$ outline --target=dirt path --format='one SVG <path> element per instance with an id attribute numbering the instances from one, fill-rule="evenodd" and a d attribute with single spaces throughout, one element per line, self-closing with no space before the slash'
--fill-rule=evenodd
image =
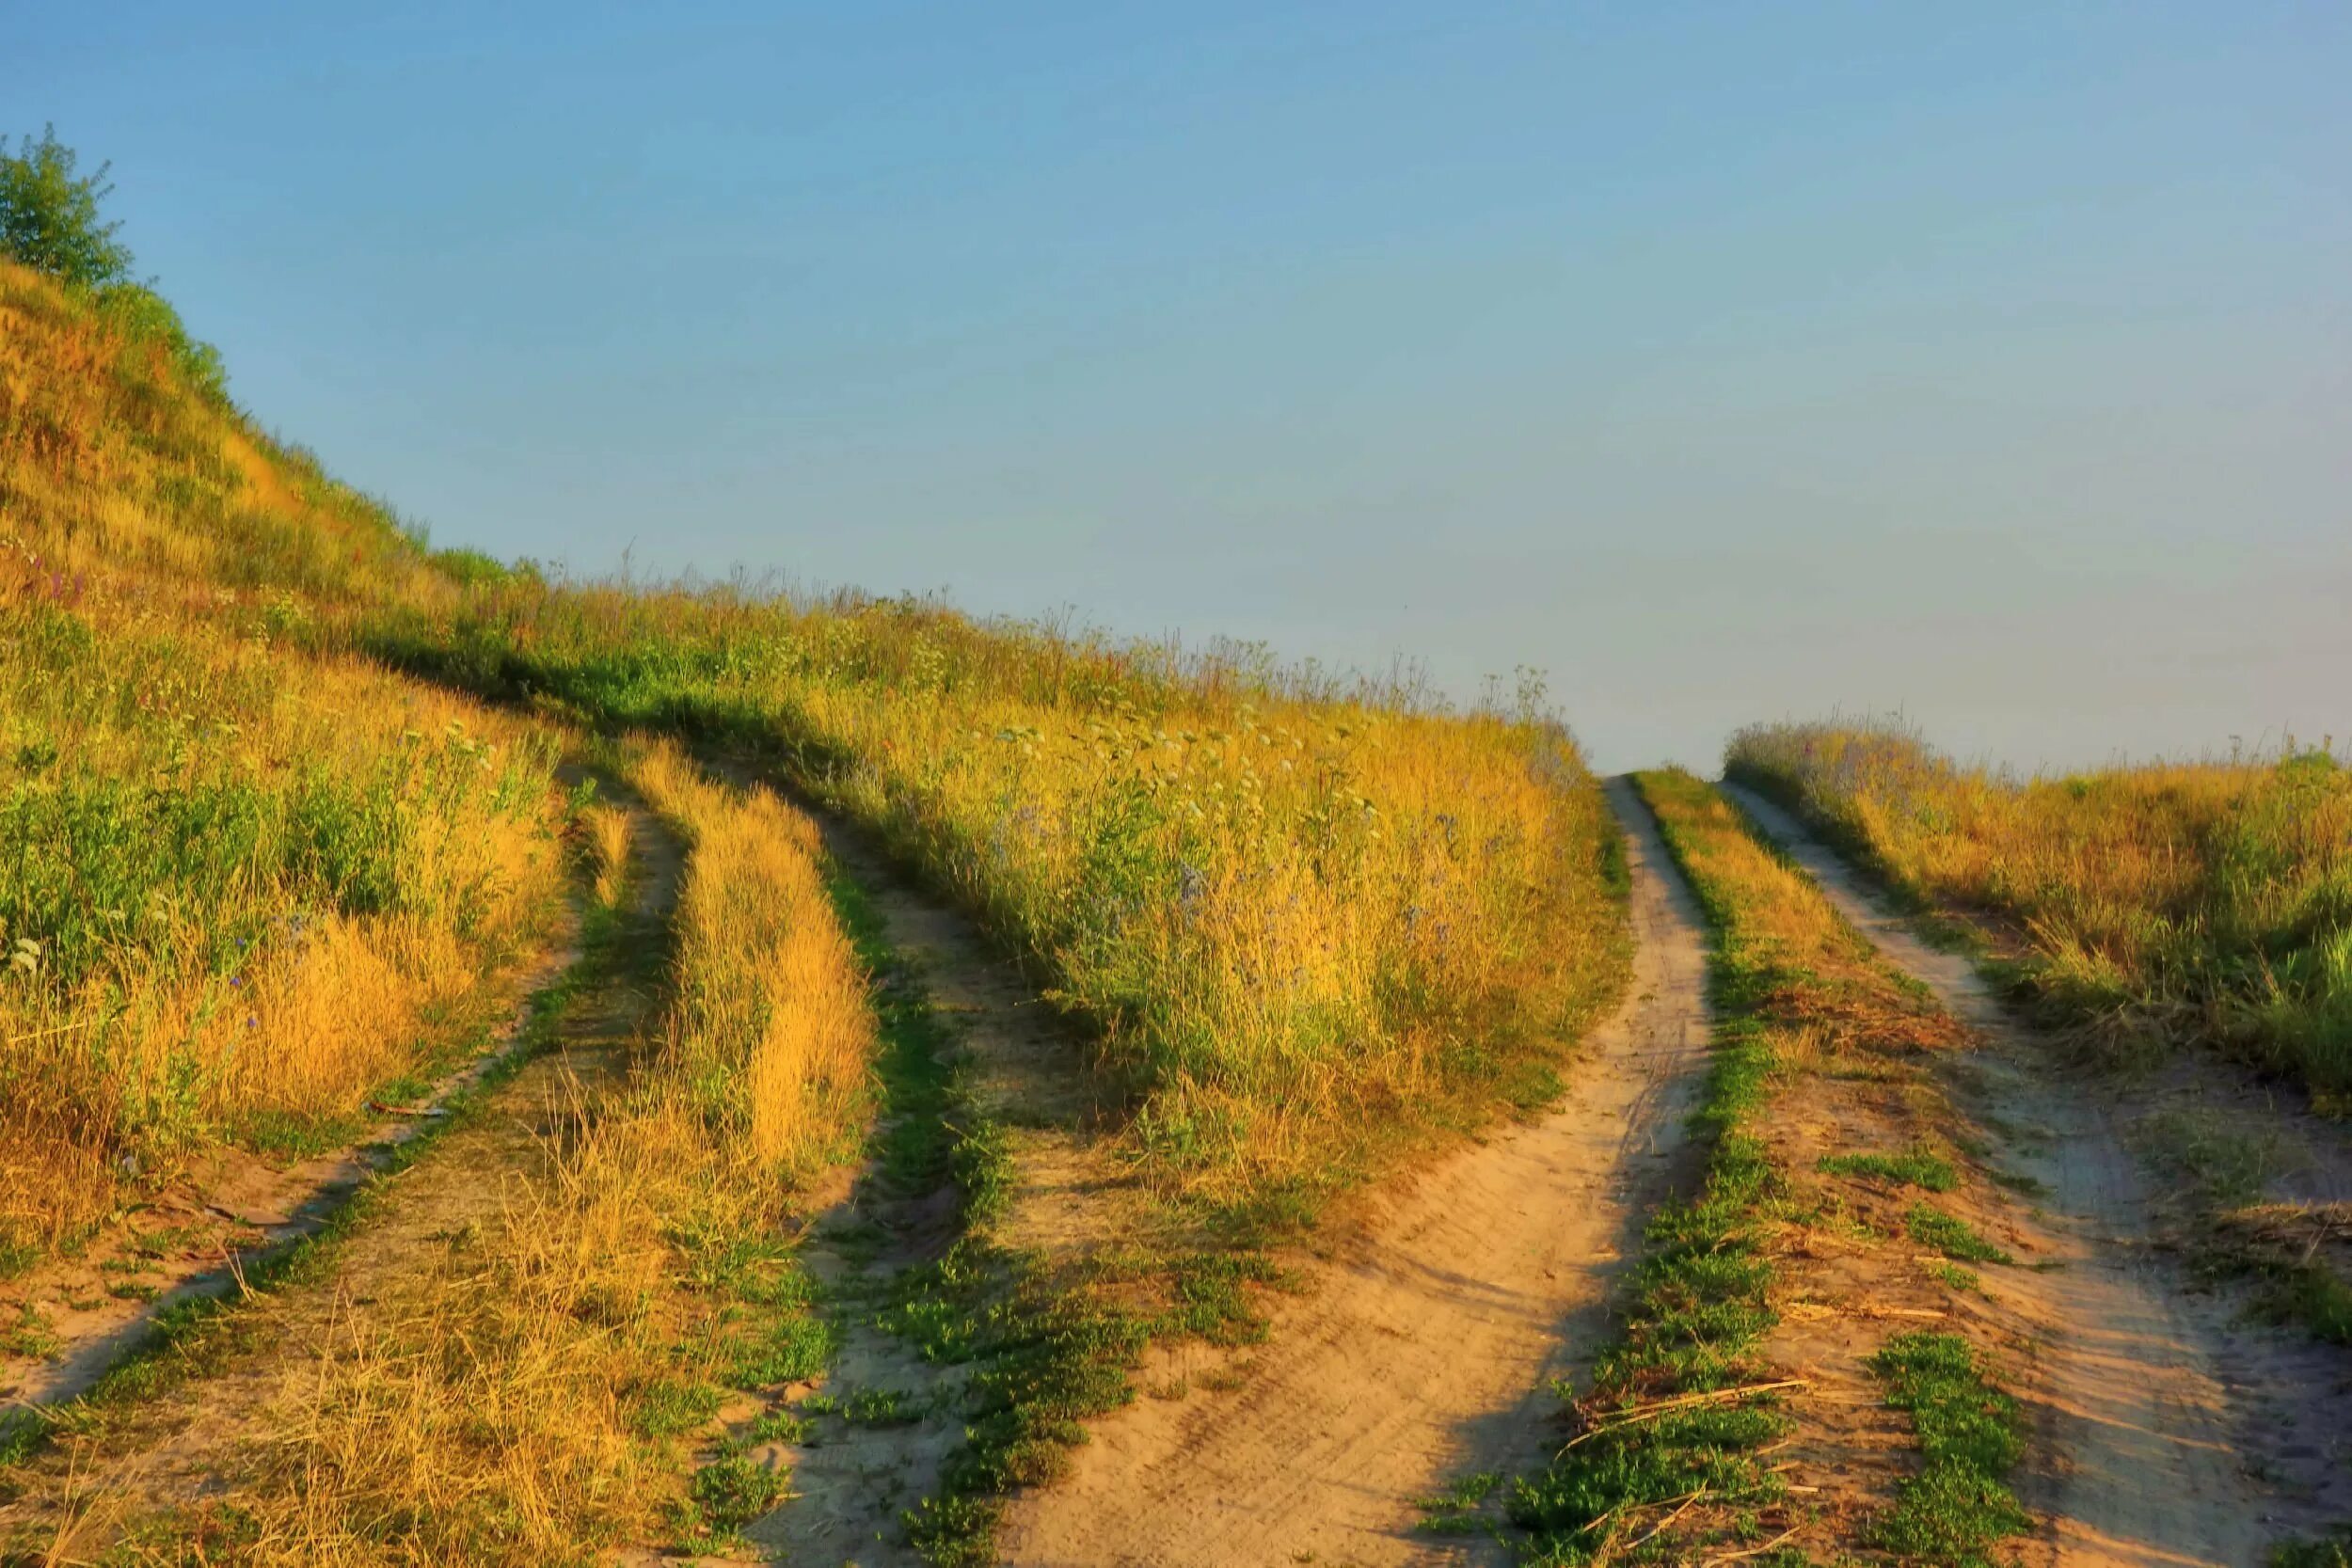
<path id="1" fill-rule="evenodd" d="M 227 1294 L 256 1259 L 315 1233 L 326 1226 L 358 1187 L 445 1113 L 446 1102 L 501 1065 L 515 1047 L 529 1013 L 519 1005 L 491 1036 L 491 1045 L 442 1077 L 416 1106 L 369 1102 L 376 1120 L 353 1144 L 283 1164 L 234 1148 L 220 1149 L 142 1208 L 140 1218 L 76 1258 L 49 1265 L 0 1293 L 0 1317 L 27 1304 L 43 1312 L 57 1342 L 39 1357 L 0 1354 L 0 1423 L 14 1408 L 58 1403 L 80 1395 L 148 1336 L 157 1320 L 184 1302 Z M 505 995 L 524 998 L 554 978 L 579 956 L 568 941 L 500 984 Z"/>
<path id="2" fill-rule="evenodd" d="M 1103 1077 L 1090 1069 L 1084 1034 L 1043 1001 L 1019 964 L 988 939 L 973 921 L 910 883 L 868 840 L 830 813 L 803 804 L 823 828 L 828 854 L 866 892 L 892 947 L 917 974 L 934 1012 L 945 1021 L 967 1067 L 969 1092 L 977 1111 L 1008 1131 L 1014 1188 L 991 1238 L 1010 1249 L 1039 1252 L 1051 1259 L 1084 1256 L 1119 1241 L 1147 1222 L 1134 1166 L 1112 1151 L 1120 1127 L 1120 1106 L 1099 1097 Z"/>
<path id="3" fill-rule="evenodd" d="M 1637 1243 L 1642 1216 L 1669 1188 L 1708 1039 L 1704 948 L 1698 913 L 1629 784 L 1614 781 L 1610 797 L 1628 832 L 1637 950 L 1631 1001 L 1588 1042 L 1566 1100 L 1548 1115 L 1453 1156 L 1391 1194 L 1337 1261 L 1309 1265 L 1309 1291 L 1275 1311 L 1270 1340 L 1234 1390 L 1142 1402 L 1098 1423 L 1066 1480 L 1017 1501 L 1005 1538 L 1007 1560 L 1027 1565 L 1386 1564 L 1501 1560 L 1496 1544 L 1417 1535 L 1418 1501 L 1457 1477 L 1526 1468 L 1541 1461 L 1556 1403 L 1548 1382 L 1571 1369 L 1570 1348 L 1597 1339 L 1619 1262 Z"/>
<path id="4" fill-rule="evenodd" d="M 119 1519 L 211 1494 L 235 1467 L 239 1446 L 264 1428 L 270 1410 L 303 1384 L 320 1349 L 351 1337 L 371 1313 L 400 1310 L 403 1284 L 454 1234 L 495 1214 L 518 1181 L 543 1169 L 555 1131 L 572 1116 L 584 1087 L 619 1069 L 651 998 L 660 954 L 660 932 L 675 896 L 683 859 L 675 841 L 648 812 L 631 808 L 631 839 L 639 857 L 636 910 L 623 942 L 652 961 L 628 960 L 569 1008 L 561 1040 L 488 1094 L 476 1112 L 390 1180 L 385 1212 L 358 1228 L 332 1254 L 325 1275 L 249 1297 L 193 1377 L 168 1384 L 150 1398 L 84 1410 L 56 1443 L 8 1474 L 0 1513 L 0 1543 L 49 1537 L 59 1561 L 103 1543 Z"/>
<path id="5" fill-rule="evenodd" d="M 1042 1003 L 1025 974 L 967 918 L 910 882 L 864 834 L 824 808 L 795 800 L 823 829 L 828 853 L 863 891 L 905 974 L 877 976 L 882 986 L 920 996 L 945 1031 L 946 1049 L 961 1060 L 975 1108 L 1006 1130 L 1014 1184 L 1002 1213 L 983 1224 L 990 1241 L 1054 1262 L 1083 1260 L 1152 1227 L 1133 1168 L 1110 1152 L 1119 1128 L 1114 1107 L 1096 1101 L 1082 1034 Z M 792 1495 L 781 1508 L 745 1530 L 749 1541 L 793 1562 L 853 1561 L 861 1568 L 913 1568 L 920 1562 L 898 1522 L 901 1512 L 936 1492 L 943 1465 L 963 1441 L 965 1368 L 930 1365 L 909 1341 L 874 1326 L 900 1272 L 934 1259 L 956 1239 L 959 1193 L 945 1173 L 930 1191 L 900 1191 L 875 1166 L 812 1229 L 802 1261 L 825 1285 L 845 1332 L 834 1367 L 816 1392 L 837 1407 L 887 1401 L 886 1419 L 819 1418 L 810 1443 L 779 1453 L 792 1473 Z M 738 784 L 757 787 L 755 770 L 741 762 L 716 764 Z"/>
<path id="6" fill-rule="evenodd" d="M 2065 1070 L 2010 1015 L 1966 957 L 1928 946 L 1850 868 L 1780 808 L 1736 785 L 1723 786 L 1815 879 L 1844 916 L 1984 1039 L 1954 1094 L 1997 1134 L 2002 1165 L 2035 1183 L 2041 1211 L 2023 1219 L 2031 1257 L 2055 1268 L 1988 1271 L 1984 1286 L 1995 1307 L 2025 1329 L 2036 1351 L 2018 1391 L 2033 1411 L 2039 1453 L 2019 1489 L 2022 1501 L 2049 1523 L 2028 1559 L 2057 1564 L 2258 1568 L 2272 1543 L 2352 1516 L 2343 1460 L 2352 1453 L 2352 1424 L 2343 1412 L 2347 1359 L 2297 1335 L 2249 1323 L 2223 1298 L 2193 1291 L 2182 1269 L 2149 1245 L 2161 1229 L 2157 1194 L 2130 1152 L 2114 1086 Z"/>

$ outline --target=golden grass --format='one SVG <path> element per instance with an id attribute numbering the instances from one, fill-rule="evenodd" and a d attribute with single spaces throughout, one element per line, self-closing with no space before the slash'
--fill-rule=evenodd
<path id="1" fill-rule="evenodd" d="M 599 907 L 617 910 L 626 886 L 631 848 L 631 821 L 628 811 L 611 805 L 591 803 L 580 809 L 579 819 L 588 871 L 593 879 L 593 895 Z"/>
<path id="2" fill-rule="evenodd" d="M 381 513 L 176 382 L 167 355 L 124 338 L 76 299 L 25 269 L 0 262 L 0 1263 L 22 1263 L 103 1220 L 132 1185 L 150 1189 L 222 1138 L 296 1148 L 332 1134 L 373 1089 L 430 1065 L 484 1025 L 495 976 L 559 913 L 561 798 L 551 789 L 555 743 L 543 728 L 315 646 L 313 594 L 427 594 L 439 579 Z"/>
<path id="3" fill-rule="evenodd" d="M 614 1547 L 723 1538 L 730 1521 L 689 1490 L 695 1461 L 713 1444 L 721 1398 L 765 1392 L 761 1377 L 809 1375 L 825 1344 L 782 1233 L 799 1179 L 817 1174 L 814 1160 L 852 1150 L 870 1109 L 864 1093 L 873 1038 L 864 976 L 826 898 L 813 824 L 763 792 L 746 794 L 707 780 L 669 745 L 626 742 L 615 752 L 632 783 L 690 846 L 674 917 L 677 935 L 668 1003 L 643 1015 L 622 1071 L 602 1088 L 580 1086 L 538 1175 L 513 1181 L 496 1213 L 387 1278 L 342 1284 L 360 1295 L 254 1424 L 247 1451 L 216 1498 L 148 1519 L 90 1513 L 79 1528 L 90 1541 L 128 1530 L 119 1557 L 168 1561 L 188 1539 L 218 1538 L 226 1556 L 255 1564 L 580 1563 L 609 1560 Z M 650 932 L 624 927 L 615 962 L 633 964 Z M 645 981 L 623 969 L 589 1005 Z M 739 1002 L 755 994 L 755 1025 Z"/>
<path id="4" fill-rule="evenodd" d="M 2352 1089 L 2352 774 L 2322 749 L 2251 761 L 2155 764 L 2026 781 L 1952 762 L 1894 726 L 1767 725 L 1740 732 L 1726 755 L 1730 772 L 1795 804 L 1871 862 L 1913 899 L 1991 913 L 2016 928 L 2030 945 L 2029 976 L 2056 1008 L 2119 1036 L 2219 1042 L 2337 1095 Z"/>
<path id="5" fill-rule="evenodd" d="M 1950 1017 L 1900 985 L 1876 949 L 1846 922 L 1818 884 L 1751 834 L 1738 811 L 1720 793 L 1677 768 L 1636 776 L 1645 796 L 1716 925 L 1736 932 L 1743 967 L 1770 979 L 1770 989 L 1737 998 L 1741 1006 L 1771 1022 L 1773 1056 L 1791 1070 L 1820 1066 L 1859 1049 L 1898 1053 L 1956 1046 L 1963 1037 Z"/>
<path id="6" fill-rule="evenodd" d="M 1622 980 L 1622 910 L 1610 881 L 1615 838 L 1598 792 L 1565 732 L 1537 718 L 1436 711 L 1404 692 L 1343 687 L 1273 670 L 1255 657 L 1189 657 L 1026 626 L 980 624 L 934 606 L 850 601 L 806 606 L 714 594 L 510 587 L 478 593 L 469 612 L 377 626 L 373 644 L 409 664 L 491 689 L 519 679 L 598 721 L 660 724 L 785 755 L 803 784 L 866 824 L 1036 961 L 1054 996 L 1101 1030 L 1104 1063 L 1136 1093 L 1136 1136 L 1156 1168 L 1212 1201 L 1345 1179 L 1441 1121 L 1477 1120 L 1499 1097 L 1539 1098 L 1546 1068 Z"/>
<path id="7" fill-rule="evenodd" d="M 281 618 L 308 613 L 296 594 L 339 599 L 392 595 L 416 603 L 447 597 L 453 589 L 381 506 L 326 477 L 310 455 L 278 444 L 242 416 L 195 394 L 180 381 L 162 344 L 133 340 L 52 279 L 0 258 L 0 562 L 64 587 L 128 575 L 145 579 L 168 598 L 218 607 L 222 590 L 272 590 Z"/>
<path id="8" fill-rule="evenodd" d="M 719 1130 L 760 1163 L 803 1170 L 837 1161 L 870 1110 L 875 1027 L 861 967 L 835 918 L 818 865 L 822 847 L 814 822 L 766 790 L 739 791 L 708 780 L 674 744 L 640 742 L 630 782 L 689 839 L 692 857 L 675 914 L 678 989 L 666 1037 L 666 1069 Z"/>

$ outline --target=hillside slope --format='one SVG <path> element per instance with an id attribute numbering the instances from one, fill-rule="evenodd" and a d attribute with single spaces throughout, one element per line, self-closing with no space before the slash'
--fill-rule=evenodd
<path id="1" fill-rule="evenodd" d="M 434 1066 L 475 1037 L 501 1007 L 502 976 L 545 938 L 560 908 L 562 797 L 548 731 L 324 646 L 314 627 L 339 607 L 449 595 L 453 585 L 386 513 L 266 436 L 206 387 L 191 385 L 169 349 L 39 274 L 0 261 L 0 1259 L 23 1263 L 84 1237 L 126 1199 L 153 1193 L 225 1145 L 282 1154 L 347 1137 L 367 1098 Z"/>

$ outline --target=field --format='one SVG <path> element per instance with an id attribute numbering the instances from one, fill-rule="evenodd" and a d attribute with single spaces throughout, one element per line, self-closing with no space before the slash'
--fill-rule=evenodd
<path id="1" fill-rule="evenodd" d="M 2327 752 L 2021 782 L 1951 764 L 1900 732 L 1786 725 L 1741 732 L 1721 787 L 1675 768 L 1599 780 L 1539 683 L 1472 706 L 1231 645 L 1195 651 L 911 600 L 565 578 L 428 541 L 236 409 L 212 356 L 143 286 L 97 288 L 0 263 L 0 1562 L 122 1564 L 1287 1562 L 1918 1564 L 2343 1561 L 2352 1424 L 2323 1393 L 2345 1378 L 2352 1144 L 2327 1114 L 2352 1087 L 2352 786 Z M 2026 1011 L 1881 904 L 1974 934 Z M 2137 1055 L 2072 1049 L 2083 1036 L 2218 1048 Z"/>
<path id="2" fill-rule="evenodd" d="M 1232 657 L 1188 657 L 1025 626 L 982 626 L 943 607 L 849 600 L 812 607 L 710 594 L 548 590 L 528 583 L 477 588 L 458 610 L 371 627 L 367 643 L 401 666 L 491 694 L 532 693 L 579 722 L 655 726 L 775 761 L 801 788 L 865 826 L 1028 958 L 1053 997 L 1097 1032 L 1102 1065 L 1134 1099 L 1137 1149 L 1184 1193 L 1243 1213 L 1291 1216 L 1433 1131 L 1476 1123 L 1495 1097 L 1528 1105 L 1548 1097 L 1560 1047 L 1609 1002 L 1623 962 L 1608 816 L 1569 736 L 1539 713 L 1436 712 L 1406 693 L 1325 681 Z"/>
<path id="3" fill-rule="evenodd" d="M 1727 776 L 1752 784 L 1823 825 L 1915 902 L 1988 915 L 2020 939 L 2027 980 L 2054 1011 L 2118 1039 L 2211 1044 L 2233 1051 L 2331 1097 L 2352 1090 L 2352 775 L 2324 746 L 2261 759 L 2120 767 L 2059 778 L 2018 779 L 1953 763 L 1899 726 L 1772 725 L 1743 730 L 1726 751 Z"/>

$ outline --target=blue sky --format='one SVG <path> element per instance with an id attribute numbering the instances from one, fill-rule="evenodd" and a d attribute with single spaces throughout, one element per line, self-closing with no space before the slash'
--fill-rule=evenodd
<path id="1" fill-rule="evenodd" d="M 1804 6 L 400 6 L 396 15 L 223 3 L 41 8 L 10 23 L 0 104 L 113 166 L 127 236 L 260 417 L 453 542 L 600 571 L 743 568 L 886 592 L 942 589 L 977 612 L 1075 613 L 1124 633 L 1239 636 L 1342 664 L 1417 660 L 1452 691 L 1530 664 L 1603 766 L 1712 762 L 1725 731 L 1751 719 L 1899 707 L 1954 750 L 2034 766 L 2352 730 L 2352 11 L 2337 5 Z"/>

